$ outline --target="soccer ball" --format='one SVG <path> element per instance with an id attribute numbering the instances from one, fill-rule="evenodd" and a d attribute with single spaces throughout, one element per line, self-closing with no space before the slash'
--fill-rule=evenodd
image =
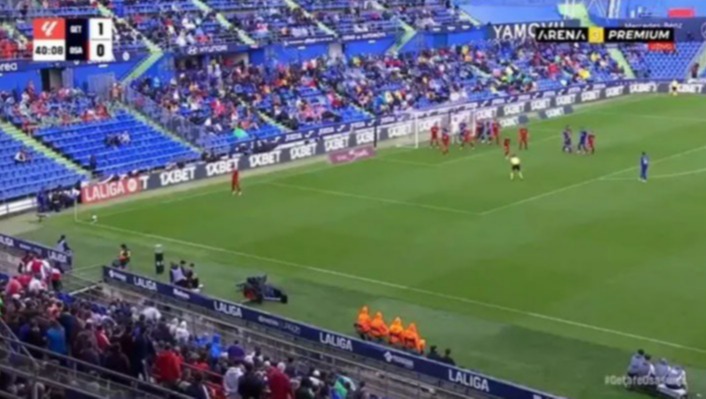
<path id="1" fill-rule="evenodd" d="M 96 214 L 93 214 L 91 218 L 92 223 L 96 223 L 98 220 L 98 218 Z"/>

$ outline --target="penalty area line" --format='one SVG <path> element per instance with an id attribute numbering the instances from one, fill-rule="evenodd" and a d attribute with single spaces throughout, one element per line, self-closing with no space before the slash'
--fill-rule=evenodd
<path id="1" fill-rule="evenodd" d="M 472 299 L 398 284 L 331 270 L 295 262 L 212 246 L 189 241 L 105 225 L 95 224 L 80 221 L 78 223 L 90 228 L 97 228 L 124 234 L 129 234 L 135 236 L 169 242 L 188 247 L 229 254 L 245 258 L 267 262 L 320 274 L 330 275 L 342 278 L 424 295 L 472 305 L 527 317 L 582 329 L 659 345 L 695 353 L 706 354 L 706 349 L 698 348 L 635 334 L 588 324 L 543 314 Z"/>
<path id="2" fill-rule="evenodd" d="M 496 207 L 483 212 L 479 213 L 480 216 L 486 216 L 502 210 L 514 207 L 538 200 L 576 188 L 582 187 L 599 181 L 604 181 L 613 178 L 613 176 L 628 172 L 637 170 L 636 166 L 623 169 L 600 176 L 575 183 L 520 200 Z M 654 164 L 682 157 L 706 149 L 706 145 L 700 147 L 680 152 L 656 160 L 651 164 Z"/>

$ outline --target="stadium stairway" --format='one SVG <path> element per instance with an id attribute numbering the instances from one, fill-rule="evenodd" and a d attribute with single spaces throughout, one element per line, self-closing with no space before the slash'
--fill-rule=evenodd
<path id="1" fill-rule="evenodd" d="M 703 76 L 706 71 L 706 42 L 704 42 L 698 52 L 695 58 L 694 57 L 694 62 L 698 62 L 700 66 L 698 76 Z"/>
<path id="2" fill-rule="evenodd" d="M 252 46 L 257 45 L 256 41 L 251 38 L 246 32 L 240 29 L 234 27 L 232 23 L 227 20 L 221 13 L 216 13 L 216 18 L 221 25 L 226 28 L 236 31 L 240 40 L 246 44 Z M 215 12 L 209 5 L 204 2 L 200 0 L 192 0 L 192 2 L 197 8 L 203 12 Z"/>
<path id="3" fill-rule="evenodd" d="M 410 25 L 404 21 L 400 19 L 400 23 L 404 31 L 402 35 L 398 37 L 395 44 L 389 49 L 388 48 L 388 53 L 392 54 L 396 54 L 401 49 L 417 34 L 416 30 Z M 386 7 L 385 7 L 377 1 L 372 1 L 371 5 L 374 9 L 381 10 L 386 10 Z"/>
<path id="4" fill-rule="evenodd" d="M 151 41 L 144 35 L 140 35 L 143 42 L 149 51 L 149 55 L 136 66 L 123 80 L 124 83 L 128 83 L 139 77 L 158 61 L 163 56 L 163 52 L 161 48 Z M 97 6 L 101 15 L 105 17 L 123 20 L 115 15 L 111 10 L 101 3 L 97 1 Z M 133 31 L 137 30 L 131 26 Z M 126 25 L 130 26 L 125 20 Z"/>
<path id="5" fill-rule="evenodd" d="M 0 129 L 15 139 L 21 142 L 24 146 L 44 155 L 49 158 L 73 171 L 83 175 L 88 175 L 88 171 L 81 168 L 78 164 L 71 161 L 59 153 L 42 144 L 38 141 L 33 139 L 28 135 L 10 123 L 4 121 L 0 121 Z"/>
<path id="6" fill-rule="evenodd" d="M 591 20 L 588 10 L 583 2 L 578 4 L 559 4 L 558 7 L 559 13 L 565 17 L 571 19 L 579 19 L 581 26 L 591 27 L 596 25 Z M 636 78 L 633 70 L 623 53 L 617 46 L 612 45 L 607 46 L 608 53 L 614 61 L 623 68 L 625 75 L 629 78 Z"/>
<path id="7" fill-rule="evenodd" d="M 170 131 L 152 119 L 144 115 L 138 110 L 134 108 L 129 105 L 122 105 L 118 107 L 126 112 L 130 114 L 137 120 L 153 128 L 164 135 L 171 138 L 176 141 L 181 143 L 190 148 L 190 149 L 199 153 L 203 152 L 203 149 L 198 147 Z"/>
<path id="8" fill-rule="evenodd" d="M 319 28 L 328 34 L 337 37 L 338 35 L 334 30 L 326 25 L 322 22 L 317 19 L 307 10 L 299 5 L 296 1 L 292 0 L 283 0 L 288 7 L 292 9 L 301 9 L 304 15 L 313 19 L 316 23 Z"/>

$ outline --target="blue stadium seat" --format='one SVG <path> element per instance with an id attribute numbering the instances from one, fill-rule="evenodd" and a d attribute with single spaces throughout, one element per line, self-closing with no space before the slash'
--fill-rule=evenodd
<path id="1" fill-rule="evenodd" d="M 130 172 L 157 169 L 178 161 L 191 161 L 198 158 L 199 154 L 188 147 L 157 131 L 153 128 L 137 120 L 130 114 L 119 110 L 111 119 L 94 122 L 45 128 L 39 130 L 35 133 L 35 137 L 50 146 L 60 151 L 68 157 L 86 168 L 89 166 L 91 156 L 95 156 L 97 161 L 97 172 L 102 175 L 123 174 Z M 131 143 L 118 146 L 111 146 L 106 144 L 106 136 L 118 134 L 129 133 Z"/>
<path id="2" fill-rule="evenodd" d="M 64 187 L 73 186 L 86 177 L 49 158 L 42 154 L 26 148 L 30 161 L 19 165 L 14 160 L 15 154 L 23 147 L 21 143 L 0 129 L 0 201 L 10 200 L 33 195 L 43 189 L 52 189 L 59 186 Z"/>
<path id="3" fill-rule="evenodd" d="M 621 48 L 637 77 L 660 79 L 667 79 L 682 78 L 686 77 L 688 71 L 694 59 L 703 45 L 701 42 L 677 42 L 675 52 L 663 52 L 649 51 L 646 44 L 626 45 L 622 46 Z"/>

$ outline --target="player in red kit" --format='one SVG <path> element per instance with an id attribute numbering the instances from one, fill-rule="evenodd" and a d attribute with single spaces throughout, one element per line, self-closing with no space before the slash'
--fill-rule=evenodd
<path id="1" fill-rule="evenodd" d="M 443 129 L 442 134 L 441 142 L 442 144 L 442 152 L 443 154 L 447 154 L 449 150 L 450 142 L 450 137 L 449 133 L 447 129 Z"/>
<path id="2" fill-rule="evenodd" d="M 434 124 L 431 129 L 431 133 L 430 146 L 434 147 L 435 146 L 439 146 L 439 128 L 438 124 Z"/>
<path id="3" fill-rule="evenodd" d="M 528 148 L 528 143 L 529 133 L 527 127 L 523 126 L 519 129 L 519 149 L 522 150 L 527 150 Z"/>
<path id="4" fill-rule="evenodd" d="M 503 141 L 503 146 L 504 154 L 505 158 L 508 158 L 510 154 L 510 148 L 511 142 L 510 138 L 505 138 Z"/>
<path id="5" fill-rule="evenodd" d="M 499 147 L 500 143 L 500 125 L 496 118 L 492 123 L 491 127 L 492 131 L 492 138 Z"/>
<path id="6" fill-rule="evenodd" d="M 237 165 L 236 165 L 232 173 L 232 178 L 231 185 L 232 195 L 238 195 L 238 196 L 242 195 L 242 191 L 239 182 L 239 170 L 237 169 Z"/>
<path id="7" fill-rule="evenodd" d="M 589 133 L 588 138 L 587 136 L 588 142 L 588 146 L 587 146 L 589 154 L 594 154 L 595 152 L 595 136 L 593 133 Z"/>

